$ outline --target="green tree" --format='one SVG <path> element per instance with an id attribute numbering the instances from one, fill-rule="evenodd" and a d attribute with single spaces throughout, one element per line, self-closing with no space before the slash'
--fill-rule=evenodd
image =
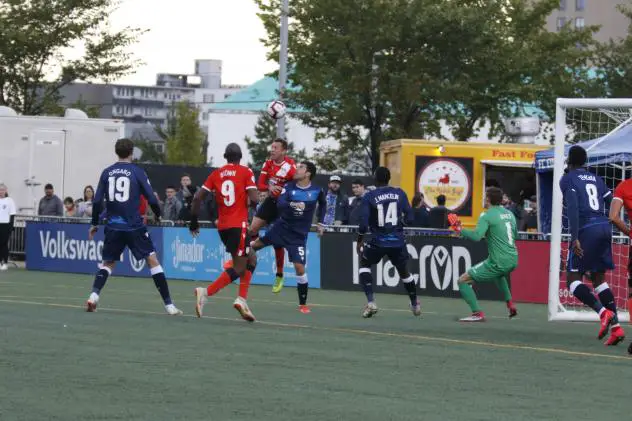
<path id="1" fill-rule="evenodd" d="M 588 45 L 594 28 L 550 33 L 544 30 L 544 18 L 560 4 L 557 0 L 541 0 L 535 3 L 530 0 L 348 0 L 292 0 L 289 55 L 291 84 L 299 88 L 287 91 L 287 101 L 310 111 L 301 116 L 305 123 L 318 129 L 321 137 L 329 137 L 338 141 L 339 147 L 324 155 L 331 165 L 339 168 L 353 163 L 361 167 L 365 161 L 370 171 L 379 164 L 379 146 L 382 141 L 401 137 L 424 138 L 440 135 L 440 121 L 444 119 L 457 139 L 466 140 L 476 135 L 478 126 L 491 121 L 493 132 L 498 132 L 503 118 L 519 112 L 522 104 L 530 102 L 543 103 L 557 93 L 574 89 L 574 73 L 564 74 L 569 64 L 572 70 L 586 64 L 591 50 L 577 48 L 578 43 Z M 267 35 L 264 43 L 269 49 L 269 59 L 278 60 L 280 0 L 256 0 Z"/>
<path id="2" fill-rule="evenodd" d="M 130 73 L 138 63 L 126 49 L 136 41 L 143 31 L 128 27 L 118 31 L 111 30 L 108 24 L 109 17 L 118 5 L 118 0 L 3 0 L 0 4 L 0 105 L 7 105 L 26 115 L 35 115 L 45 113 L 60 101 L 59 89 L 76 80 L 100 80 L 108 82 Z M 65 57 L 64 50 L 73 47 L 82 48 L 83 52 L 80 58 L 70 59 Z"/>
<path id="3" fill-rule="evenodd" d="M 173 106 L 169 113 L 167 120 L 166 128 L 157 127 L 156 130 L 159 136 L 165 141 L 166 147 L 166 163 L 171 164 L 200 166 L 204 166 L 206 162 L 206 154 L 204 153 L 207 143 L 206 136 L 199 124 L 199 113 L 197 109 L 187 102 L 179 102 Z"/>
<path id="4" fill-rule="evenodd" d="M 135 146 L 139 148 L 142 153 L 141 158 L 135 161 L 142 163 L 147 163 L 164 164 L 166 160 L 165 154 L 157 149 L 155 143 L 144 140 L 135 140 Z"/>
<path id="5" fill-rule="evenodd" d="M 251 157 L 248 165 L 259 170 L 269 157 L 269 148 L 276 136 L 276 122 L 272 119 L 263 111 L 259 117 L 255 126 L 255 140 L 247 136 L 244 139 Z M 297 161 L 299 161 L 307 159 L 307 155 L 304 149 L 299 150 L 295 150 L 293 142 L 288 141 L 288 155 Z M 286 141 L 289 130 L 286 125 Z"/>

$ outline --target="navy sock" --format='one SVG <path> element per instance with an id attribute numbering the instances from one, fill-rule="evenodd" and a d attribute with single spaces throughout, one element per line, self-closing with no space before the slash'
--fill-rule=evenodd
<path id="1" fill-rule="evenodd" d="M 161 266 L 156 266 L 150 270 L 152 275 L 153 281 L 161 296 L 165 305 L 172 304 L 170 293 L 165 274 Z"/>
<path id="2" fill-rule="evenodd" d="M 411 274 L 406 280 L 402 280 L 404 286 L 407 292 L 410 299 L 411 304 L 413 307 L 417 305 L 418 299 L 417 301 L 416 286 L 414 282 L 414 279 Z"/>
<path id="3" fill-rule="evenodd" d="M 368 302 L 374 302 L 373 283 L 372 275 L 369 268 L 363 268 L 359 274 L 360 282 L 362 286 L 366 296 Z M 362 270 L 366 269 L 366 271 Z"/>
<path id="4" fill-rule="evenodd" d="M 617 309 L 614 295 L 606 282 L 605 282 L 595 288 L 595 292 L 597 292 L 600 301 L 603 306 L 617 315 Z M 618 321 L 615 317 L 614 324 Z"/>
<path id="5" fill-rule="evenodd" d="M 599 313 L 603 306 L 597 299 L 591 291 L 589 287 L 584 284 L 580 281 L 573 281 L 569 288 L 574 296 L 579 300 L 586 305 L 590 307 Z"/>
<path id="6" fill-rule="evenodd" d="M 299 305 L 306 305 L 308 293 L 308 284 L 306 283 L 298 283 L 297 285 L 297 289 L 299 300 Z"/>
<path id="7" fill-rule="evenodd" d="M 93 284 L 92 292 L 97 294 L 98 296 L 105 285 L 110 272 L 108 269 L 102 268 L 96 273 L 94 281 Z"/>

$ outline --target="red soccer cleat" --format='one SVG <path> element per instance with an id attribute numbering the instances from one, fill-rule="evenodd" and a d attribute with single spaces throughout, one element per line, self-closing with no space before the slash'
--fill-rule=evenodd
<path id="1" fill-rule="evenodd" d="M 600 324 L 600 328 L 598 334 L 598 339 L 603 339 L 606 335 L 614 318 L 614 313 L 608 309 L 604 309 L 600 316 L 601 321 Z"/>
<path id="2" fill-rule="evenodd" d="M 228 260 L 224 263 L 223 268 L 225 270 L 229 270 L 227 269 L 233 268 L 233 260 L 231 259 L 232 260 Z"/>
<path id="3" fill-rule="evenodd" d="M 86 312 L 96 312 L 97 307 L 97 303 L 89 300 L 87 301 L 86 302 Z"/>
<path id="4" fill-rule="evenodd" d="M 615 346 L 617 345 L 625 339 L 625 334 L 623 330 L 620 326 L 617 326 L 612 328 L 610 336 L 606 342 L 603 343 L 607 346 Z"/>
<path id="5" fill-rule="evenodd" d="M 507 308 L 509 312 L 509 317 L 510 319 L 518 315 L 517 309 L 516 308 L 511 300 L 506 302 Z"/>
<path id="6" fill-rule="evenodd" d="M 304 314 L 308 314 L 311 313 L 311 309 L 306 305 L 299 305 L 299 311 Z"/>

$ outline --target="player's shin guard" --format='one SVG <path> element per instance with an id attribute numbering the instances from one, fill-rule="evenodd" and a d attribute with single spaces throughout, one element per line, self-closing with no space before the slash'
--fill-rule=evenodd
<path id="1" fill-rule="evenodd" d="M 402 282 L 410 299 L 411 303 L 413 307 L 417 305 L 417 299 L 416 286 L 414 282 L 414 278 L 413 275 L 410 275 L 406 278 L 402 279 Z"/>
<path id="2" fill-rule="evenodd" d="M 247 300 L 248 292 L 252 277 L 256 267 L 252 265 L 248 264 L 246 271 L 242 277 L 240 277 L 239 292 L 239 296 L 245 300 Z"/>
<path id="3" fill-rule="evenodd" d="M 480 312 L 481 310 L 478 303 L 476 295 L 471 285 L 467 283 L 459 283 L 459 289 L 462 297 L 466 302 L 470 308 L 473 313 Z"/>
<path id="4" fill-rule="evenodd" d="M 283 248 L 275 248 L 274 251 L 275 251 L 276 269 L 276 276 L 279 277 L 283 277 L 284 266 L 285 260 L 285 249 Z"/>
<path id="5" fill-rule="evenodd" d="M 297 289 L 299 301 L 299 305 L 306 305 L 307 301 L 308 291 L 308 282 L 307 275 L 305 274 L 303 275 L 297 276 Z"/>
<path id="6" fill-rule="evenodd" d="M 240 277 L 234 268 L 230 268 L 225 271 L 221 273 L 219 277 L 212 283 L 207 287 L 207 296 L 212 296 Z"/>
<path id="7" fill-rule="evenodd" d="M 597 293 L 599 300 L 604 307 L 611 311 L 615 314 L 615 318 L 613 322 L 615 326 L 618 322 L 617 313 L 617 309 L 614 296 L 606 281 L 595 288 L 595 293 Z"/>
<path id="8" fill-rule="evenodd" d="M 105 284 L 109 275 L 111 275 L 111 270 L 109 267 L 102 265 L 96 275 L 93 284 L 92 292 L 99 295 Z"/>
<path id="9" fill-rule="evenodd" d="M 172 304 L 170 293 L 165 274 L 162 266 L 158 265 L 150 269 L 151 274 L 155 285 L 161 296 L 165 305 Z"/>
<path id="10" fill-rule="evenodd" d="M 369 303 L 374 301 L 373 284 L 373 280 L 370 268 L 360 268 L 359 273 L 359 279 L 366 296 Z"/>
<path id="11" fill-rule="evenodd" d="M 589 287 L 579 280 L 576 280 L 571 282 L 569 286 L 569 291 L 579 300 L 586 305 L 594 310 L 599 313 L 603 307 L 601 303 L 595 297 L 590 290 Z"/>

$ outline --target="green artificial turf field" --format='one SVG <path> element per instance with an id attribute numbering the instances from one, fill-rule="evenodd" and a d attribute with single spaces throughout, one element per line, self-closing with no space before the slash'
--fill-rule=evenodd
<path id="1" fill-rule="evenodd" d="M 343 421 L 358 420 L 441 420 L 445 421 L 536 420 L 630 419 L 632 408 L 628 407 L 632 358 L 627 355 L 628 340 L 616 348 L 606 348 L 596 338 L 597 324 L 547 322 L 545 306 L 519 304 L 520 317 L 508 321 L 503 303 L 481 302 L 490 319 L 484 324 L 461 324 L 455 320 L 469 312 L 461 300 L 421 297 L 424 315 L 416 319 L 407 308 L 407 296 L 379 295 L 376 300 L 382 311 L 373 319 L 362 319 L 363 293 L 310 290 L 313 313 L 305 316 L 297 311 L 295 289 L 286 287 L 279 296 L 271 294 L 270 287 L 252 286 L 249 304 L 259 321 L 253 324 L 242 321 L 231 305 L 237 291 L 233 285 L 211 299 L 202 320 L 194 316 L 192 288 L 200 284 L 184 281 L 170 281 L 174 301 L 185 313 L 184 317 L 167 317 L 151 279 L 111 278 L 103 291 L 98 313 L 85 313 L 82 306 L 90 291 L 93 277 L 13 269 L 0 274 L 0 420 L 206 420 Z"/>

